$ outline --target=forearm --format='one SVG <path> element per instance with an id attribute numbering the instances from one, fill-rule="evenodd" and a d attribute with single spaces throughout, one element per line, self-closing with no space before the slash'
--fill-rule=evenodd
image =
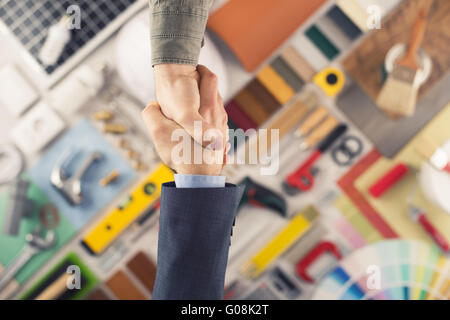
<path id="1" fill-rule="evenodd" d="M 222 299 L 226 267 L 232 227 L 236 212 L 242 193 L 242 188 L 230 185 L 224 188 L 175 188 L 173 183 L 164 185 L 162 192 L 158 250 L 157 273 L 153 295 L 153 299 Z"/>
<path id="2" fill-rule="evenodd" d="M 213 0 L 149 0 L 151 16 L 151 36 L 152 58 L 152 65 L 169 63 L 197 65 L 200 51 L 203 43 L 203 39 L 209 10 Z"/>

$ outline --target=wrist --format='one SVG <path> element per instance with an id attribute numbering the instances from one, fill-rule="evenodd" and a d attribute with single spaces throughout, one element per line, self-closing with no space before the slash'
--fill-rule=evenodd
<path id="1" fill-rule="evenodd" d="M 159 64 L 154 66 L 154 70 L 157 75 L 166 76 L 188 76 L 192 75 L 196 73 L 196 67 L 192 65 L 182 64 Z"/>
<path id="2" fill-rule="evenodd" d="M 222 168 L 203 168 L 195 166 L 191 167 L 174 168 L 176 169 L 177 174 L 190 175 L 195 175 L 214 176 L 220 176 L 222 171 Z"/>

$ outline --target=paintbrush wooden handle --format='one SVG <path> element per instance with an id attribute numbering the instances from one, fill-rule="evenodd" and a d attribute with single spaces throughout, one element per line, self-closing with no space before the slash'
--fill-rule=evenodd
<path id="1" fill-rule="evenodd" d="M 71 274 L 63 273 L 49 286 L 41 293 L 34 299 L 37 300 L 54 300 L 66 290 L 68 290 L 67 285 L 67 280 L 70 275 Z"/>
<path id="2" fill-rule="evenodd" d="M 419 13 L 415 21 L 412 29 L 410 41 L 405 55 L 397 64 L 408 67 L 414 69 L 418 69 L 419 67 L 416 61 L 416 54 L 423 40 L 426 28 L 427 20 L 427 15 L 429 10 L 429 6 L 425 7 Z"/>

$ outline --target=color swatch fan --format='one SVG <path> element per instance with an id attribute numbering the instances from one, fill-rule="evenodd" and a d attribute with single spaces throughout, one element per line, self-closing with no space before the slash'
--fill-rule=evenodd
<path id="1" fill-rule="evenodd" d="M 438 247 L 420 241 L 398 240 L 387 240 L 359 249 L 342 260 L 337 267 L 321 280 L 313 297 L 316 300 L 425 300 L 450 299 L 450 259 L 442 254 Z"/>

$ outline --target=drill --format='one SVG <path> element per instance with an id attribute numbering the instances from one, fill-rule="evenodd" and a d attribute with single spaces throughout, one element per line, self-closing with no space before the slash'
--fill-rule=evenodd
<path id="1" fill-rule="evenodd" d="M 245 187 L 244 193 L 238 208 L 241 208 L 244 204 L 249 203 L 256 206 L 260 207 L 269 208 L 275 211 L 283 217 L 286 217 L 287 213 L 287 205 L 285 199 L 281 196 L 273 191 L 257 183 L 250 178 L 247 177 L 237 184 L 246 186 Z"/>

